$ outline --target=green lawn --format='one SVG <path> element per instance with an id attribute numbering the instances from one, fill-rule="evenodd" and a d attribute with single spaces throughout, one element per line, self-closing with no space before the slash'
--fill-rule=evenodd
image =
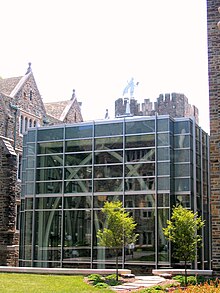
<path id="1" fill-rule="evenodd" d="M 13 292 L 20 293 L 32 293 L 30 292 L 39 293 L 71 293 L 69 292 L 76 293 L 84 292 L 86 293 L 99 292 L 112 293 L 113 291 L 109 289 L 98 289 L 91 286 L 87 284 L 83 281 L 84 276 L 67 276 L 49 275 L 27 274 L 5 273 L 0 273 L 0 292 L 3 293 Z"/>

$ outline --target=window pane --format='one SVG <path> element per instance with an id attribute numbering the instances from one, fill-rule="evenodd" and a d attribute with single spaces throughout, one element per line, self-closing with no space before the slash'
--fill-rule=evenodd
<path id="1" fill-rule="evenodd" d="M 157 165 L 157 171 L 158 175 L 170 175 L 170 162 L 159 162 Z"/>
<path id="2" fill-rule="evenodd" d="M 77 138 L 81 138 L 92 137 L 93 127 L 92 125 L 78 125 L 80 126 L 69 127 L 67 126 L 65 130 L 66 139 Z"/>
<path id="3" fill-rule="evenodd" d="M 69 179 L 67 180 L 74 179 L 88 179 L 92 177 L 92 168 L 91 166 L 83 167 L 79 167 L 81 166 L 72 168 L 71 167 L 65 168 L 65 179 Z"/>
<path id="4" fill-rule="evenodd" d="M 157 126 L 158 132 L 168 131 L 169 129 L 169 119 L 159 119 L 158 117 L 157 122 Z"/>
<path id="5" fill-rule="evenodd" d="M 61 168 L 52 168 L 48 169 L 37 169 L 36 174 L 36 179 L 37 181 L 41 181 L 58 180 L 62 180 L 63 169 Z"/>
<path id="6" fill-rule="evenodd" d="M 51 209 L 55 210 L 56 209 L 60 209 L 62 206 L 62 201 L 61 197 L 44 197 L 42 198 L 36 197 L 35 204 L 35 208 L 38 209 Z"/>
<path id="7" fill-rule="evenodd" d="M 126 164 L 125 167 L 125 176 L 128 177 L 135 177 L 142 176 L 140 177 L 149 176 L 154 176 L 155 174 L 155 163 L 145 163 L 140 164 Z"/>
<path id="8" fill-rule="evenodd" d="M 108 180 L 95 180 L 94 183 L 94 191 L 97 192 L 105 192 L 118 191 L 122 191 L 123 189 L 122 180 L 120 179 L 110 179 Z"/>
<path id="9" fill-rule="evenodd" d="M 143 121 L 138 121 L 126 122 L 125 127 L 126 131 L 124 132 L 127 134 L 144 133 L 155 132 L 155 120 L 147 120 Z"/>
<path id="10" fill-rule="evenodd" d="M 122 163 L 123 161 L 123 152 L 121 151 L 111 151 L 107 152 L 95 152 L 94 156 L 95 164 L 100 164 L 117 163 Z"/>
<path id="11" fill-rule="evenodd" d="M 62 182 L 56 182 L 48 181 L 50 182 L 45 182 L 37 183 L 36 186 L 36 193 L 39 194 L 46 194 L 57 193 L 61 193 L 62 191 Z"/>
<path id="12" fill-rule="evenodd" d="M 169 144 L 169 133 L 158 133 L 157 137 L 158 145 L 159 146 L 168 146 Z"/>
<path id="13" fill-rule="evenodd" d="M 125 137 L 125 147 L 128 148 L 135 148 L 146 147 L 150 147 L 155 146 L 155 136 L 154 134 L 151 134 L 147 135 L 129 136 Z"/>
<path id="14" fill-rule="evenodd" d="M 189 129 L 190 122 L 188 121 L 176 121 L 174 124 L 174 132 L 175 134 L 188 133 L 190 132 L 190 127 Z"/>
<path id="15" fill-rule="evenodd" d="M 86 139 L 84 140 L 76 140 L 66 141 L 66 152 L 68 152 L 91 151 L 92 149 L 92 140 L 90 139 Z"/>
<path id="16" fill-rule="evenodd" d="M 158 148 L 157 152 L 158 160 L 159 161 L 171 160 L 170 159 L 170 148 L 166 147 L 168 148 L 163 147 L 165 148 Z"/>
<path id="17" fill-rule="evenodd" d="M 133 191 L 144 190 L 146 191 L 150 190 L 154 190 L 155 188 L 155 178 L 153 177 L 149 178 L 130 178 L 125 180 L 125 191 Z"/>
<path id="18" fill-rule="evenodd" d="M 169 190 L 170 188 L 170 178 L 168 177 L 164 177 L 166 178 L 160 177 L 162 178 L 158 178 L 158 190 Z"/>
<path id="19" fill-rule="evenodd" d="M 155 206 L 155 195 L 153 194 L 146 194 L 148 195 L 142 194 L 137 194 L 133 195 L 133 194 L 131 195 L 125 195 L 125 208 L 138 208 L 136 207 L 143 208 L 150 208 Z"/>
<path id="20" fill-rule="evenodd" d="M 92 190 L 92 181 L 90 180 L 73 180 L 71 181 L 66 181 L 65 184 L 65 188 L 64 192 L 67 193 L 76 193 L 91 192 Z"/>
<path id="21" fill-rule="evenodd" d="M 119 135 L 123 134 L 123 124 L 121 123 L 111 123 L 107 124 L 96 124 L 95 127 L 95 137 L 100 136 L 108 136 Z"/>
<path id="22" fill-rule="evenodd" d="M 38 154 L 46 154 L 59 153 L 63 153 L 63 142 L 50 142 L 46 143 L 39 143 L 38 146 Z"/>
<path id="23" fill-rule="evenodd" d="M 177 192 L 186 191 L 190 191 L 191 189 L 190 184 L 191 180 L 188 178 L 178 178 L 180 179 L 175 179 L 175 191 Z"/>
<path id="24" fill-rule="evenodd" d="M 114 149 L 122 149 L 123 147 L 123 138 L 121 137 L 104 137 L 106 138 L 101 138 L 95 139 L 95 149 L 97 150 Z"/>
<path id="25" fill-rule="evenodd" d="M 182 149 L 184 150 L 176 150 L 174 151 L 175 161 L 178 162 L 190 162 L 190 150 L 186 149 Z"/>
<path id="26" fill-rule="evenodd" d="M 113 201 L 122 201 L 122 196 L 120 195 L 97 195 L 99 196 L 94 196 L 94 208 L 102 208 L 104 205 L 106 201 L 112 202 Z"/>
<path id="27" fill-rule="evenodd" d="M 62 166 L 63 164 L 63 155 L 49 155 L 45 156 L 38 156 L 37 159 L 37 167 L 51 167 Z"/>
<path id="28" fill-rule="evenodd" d="M 125 161 L 128 162 L 133 162 L 150 161 L 154 161 L 155 159 L 155 149 L 153 148 L 145 148 L 145 149 L 127 150 L 125 152 Z"/>
<path id="29" fill-rule="evenodd" d="M 65 155 L 65 165 L 68 166 L 72 166 L 77 165 L 75 166 L 82 165 L 88 165 L 92 164 L 92 153 L 77 153 L 73 154 Z"/>
<path id="30" fill-rule="evenodd" d="M 38 141 L 42 141 L 57 140 L 63 139 L 63 128 L 54 128 L 56 129 L 50 128 L 52 129 L 44 129 L 46 130 L 42 129 L 38 130 Z"/>
<path id="31" fill-rule="evenodd" d="M 182 134 L 183 135 L 178 135 L 174 136 L 174 147 L 177 148 L 185 148 L 190 147 L 190 135 Z"/>
<path id="32" fill-rule="evenodd" d="M 123 177 L 123 165 L 107 165 L 105 166 L 95 166 L 94 169 L 94 177 L 97 178 L 106 178 L 119 177 Z"/>
<path id="33" fill-rule="evenodd" d="M 168 207 L 170 206 L 169 199 L 170 195 L 168 194 L 158 194 L 158 206 L 161 207 Z"/>
<path id="34" fill-rule="evenodd" d="M 175 176 L 177 177 L 181 177 L 190 176 L 190 164 L 176 164 L 174 165 L 175 171 Z"/>

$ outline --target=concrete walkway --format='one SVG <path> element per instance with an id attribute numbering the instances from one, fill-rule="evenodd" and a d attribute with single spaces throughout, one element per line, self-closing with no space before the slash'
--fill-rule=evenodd
<path id="1" fill-rule="evenodd" d="M 114 291 L 118 292 L 127 290 L 128 291 L 136 290 L 138 289 L 145 288 L 149 287 L 154 286 L 166 280 L 165 279 L 165 278 L 157 276 L 135 276 L 135 281 L 133 282 L 129 282 L 125 283 L 122 285 L 111 287 Z"/>

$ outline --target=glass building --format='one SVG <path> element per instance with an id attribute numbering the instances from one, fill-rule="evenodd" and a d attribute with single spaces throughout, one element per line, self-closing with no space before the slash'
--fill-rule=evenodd
<path id="1" fill-rule="evenodd" d="M 203 247 L 198 250 L 197 257 L 191 267 L 205 269 L 209 269 L 211 260 L 210 228 L 209 175 L 209 137 L 191 118 L 179 118 L 173 119 L 169 116 L 151 116 L 149 117 L 129 117 L 112 120 L 104 120 L 68 125 L 30 129 L 24 137 L 23 154 L 20 241 L 20 266 L 57 267 L 112 268 L 115 264 L 115 258 L 113 252 L 107 247 L 98 247 L 96 235 L 97 230 L 105 225 L 105 221 L 101 209 L 106 201 L 120 200 L 137 222 L 136 232 L 140 235 L 134 247 L 125 247 L 120 254 L 120 266 L 124 268 L 155 268 L 174 265 L 170 245 L 164 237 L 163 230 L 171 214 L 172 207 L 179 203 L 199 214 L 205 222 L 205 226 L 200 232 L 203 237 Z"/>

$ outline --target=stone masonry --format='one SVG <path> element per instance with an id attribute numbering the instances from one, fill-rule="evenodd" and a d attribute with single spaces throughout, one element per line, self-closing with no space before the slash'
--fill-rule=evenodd
<path id="1" fill-rule="evenodd" d="M 199 115 L 198 110 L 195 106 L 188 103 L 188 98 L 184 94 L 173 93 L 169 94 L 160 94 L 155 103 L 150 101 L 150 99 L 144 99 L 144 102 L 140 104 L 136 99 L 132 98 L 130 100 L 130 116 L 152 116 L 156 113 L 159 115 L 170 115 L 175 118 L 176 117 L 195 117 L 197 123 L 199 123 Z M 128 114 L 126 111 L 127 107 L 127 103 L 129 103 L 129 99 L 124 99 L 120 98 L 115 101 L 115 117 L 119 117 Z"/>
<path id="2" fill-rule="evenodd" d="M 220 271 L 220 31 L 218 28 L 217 24 L 220 20 L 220 14 L 218 10 L 220 6 L 220 0 L 207 0 L 207 20 L 208 42 L 208 61 L 209 83 L 209 103 L 210 115 L 210 170 L 211 202 L 212 231 L 212 258 L 213 270 Z"/>
<path id="3" fill-rule="evenodd" d="M 40 125 L 47 125 L 76 122 L 81 122 L 82 118 L 80 106 L 76 98 L 74 100 L 64 101 L 65 107 L 63 107 L 59 117 L 54 117 L 47 112 L 38 89 L 29 63 L 29 68 L 24 76 L 4 79 L 0 78 L 0 265 L 18 266 L 19 252 L 19 210 L 20 204 L 21 182 L 19 175 L 20 165 L 22 153 L 22 149 L 23 133 L 30 127 L 34 127 Z M 55 111 L 61 110 L 59 102 L 53 107 Z"/>

